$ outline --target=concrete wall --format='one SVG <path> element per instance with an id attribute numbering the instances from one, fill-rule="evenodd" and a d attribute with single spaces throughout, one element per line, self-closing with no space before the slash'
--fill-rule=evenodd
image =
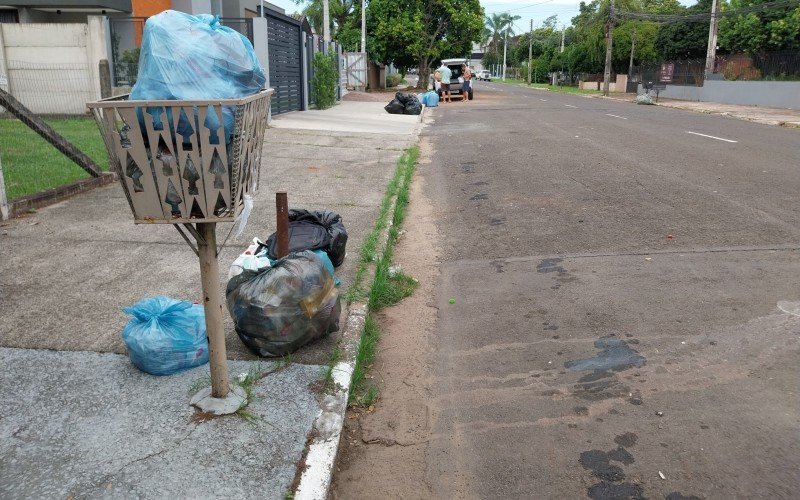
<path id="1" fill-rule="evenodd" d="M 609 82 L 609 92 L 626 92 L 627 80 L 627 75 L 619 74 L 616 77 L 616 82 Z M 578 85 L 580 89 L 587 90 L 603 90 L 603 82 L 589 81 L 587 82 L 579 81 Z"/>
<path id="2" fill-rule="evenodd" d="M 660 97 L 706 102 L 712 102 L 741 105 L 750 105 L 794 109 L 800 109 L 800 82 L 794 81 L 787 82 L 765 81 L 740 81 L 706 80 L 703 87 L 667 85 L 667 88 L 659 93 Z M 643 92 L 640 84 L 639 93 Z"/>
<path id="3" fill-rule="evenodd" d="M 85 102 L 100 99 L 99 63 L 100 59 L 108 59 L 105 20 L 100 16 L 90 16 L 87 24 L 44 23 L 26 24 L 0 24 L 0 83 L 6 82 L 3 88 L 36 114 L 86 114 Z"/>

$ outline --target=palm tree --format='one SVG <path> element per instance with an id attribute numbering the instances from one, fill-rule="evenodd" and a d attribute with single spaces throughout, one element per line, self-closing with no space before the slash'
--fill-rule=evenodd
<path id="1" fill-rule="evenodd" d="M 330 0 L 329 4 L 330 16 L 332 26 L 331 35 L 335 38 L 336 32 L 348 22 L 352 14 L 356 13 L 356 4 L 355 0 Z M 295 0 L 296 5 L 306 4 L 301 13 L 306 16 L 315 33 L 323 35 L 323 0 Z"/>
<path id="2" fill-rule="evenodd" d="M 505 11 L 504 13 L 494 13 L 489 16 L 485 16 L 485 25 L 483 43 L 487 43 L 489 47 L 494 49 L 495 54 L 499 54 L 499 46 L 506 36 L 511 36 L 515 35 L 513 23 L 522 17 L 517 15 L 513 16 Z"/>
<path id="3" fill-rule="evenodd" d="M 485 16 L 484 40 L 490 49 L 494 49 L 495 53 L 497 53 L 497 46 L 503 35 L 502 33 L 505 21 L 501 14 L 492 13 L 491 16 Z"/>

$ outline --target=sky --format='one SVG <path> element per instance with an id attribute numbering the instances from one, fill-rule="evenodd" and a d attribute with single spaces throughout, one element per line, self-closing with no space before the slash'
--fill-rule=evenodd
<path id="1" fill-rule="evenodd" d="M 515 21 L 515 33 L 521 33 L 527 31 L 530 27 L 530 21 L 533 20 L 534 28 L 541 26 L 543 21 L 554 14 L 558 16 L 557 26 L 570 26 L 572 18 L 576 16 L 579 11 L 578 6 L 581 0 L 480 0 L 487 14 L 507 12 L 511 14 L 520 16 L 519 20 Z M 302 6 L 297 4 L 292 0 L 270 0 L 270 2 L 283 8 L 289 13 L 301 10 Z M 697 0 L 678 0 L 684 5 L 693 5 Z"/>

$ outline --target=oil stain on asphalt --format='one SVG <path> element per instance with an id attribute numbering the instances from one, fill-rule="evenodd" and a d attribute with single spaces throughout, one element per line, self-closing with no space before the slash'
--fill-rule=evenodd
<path id="1" fill-rule="evenodd" d="M 601 350 L 595 357 L 566 361 L 563 366 L 571 371 L 586 371 L 590 372 L 580 378 L 575 387 L 575 395 L 583 399 L 595 401 L 617 397 L 621 397 L 631 394 L 630 389 L 620 381 L 615 372 L 617 372 L 644 365 L 646 360 L 635 350 L 630 347 L 626 341 L 611 337 L 604 337 L 594 342 L 595 347 Z M 641 404 L 641 399 L 637 397 L 629 400 L 632 404 Z"/>
<path id="2" fill-rule="evenodd" d="M 592 475 L 602 480 L 587 489 L 587 496 L 594 500 L 608 500 L 639 499 L 644 498 L 642 485 L 630 483 L 624 483 L 625 477 L 624 471 L 621 465 L 629 465 L 635 462 L 633 455 L 620 443 L 626 443 L 631 446 L 635 445 L 637 438 L 635 434 L 629 432 L 614 438 L 619 447 L 609 451 L 591 450 L 581 453 L 579 461 L 584 468 L 591 471 Z"/>
<path id="3" fill-rule="evenodd" d="M 645 358 L 636 351 L 629 347 L 627 342 L 620 339 L 607 337 L 599 339 L 594 343 L 595 347 L 602 350 L 595 356 L 590 358 L 568 361 L 563 365 L 567 368 L 573 371 L 588 371 L 590 370 L 603 372 L 606 371 L 622 371 L 634 367 L 639 367 L 645 364 Z"/>

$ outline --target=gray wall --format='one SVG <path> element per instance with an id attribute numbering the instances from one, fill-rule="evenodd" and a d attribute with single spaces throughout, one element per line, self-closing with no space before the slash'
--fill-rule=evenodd
<path id="1" fill-rule="evenodd" d="M 660 97 L 706 102 L 715 102 L 728 104 L 747 105 L 794 109 L 800 109 L 800 81 L 785 82 L 773 81 L 731 81 L 705 80 L 704 87 L 667 85 L 666 90 L 660 92 Z M 640 84 L 639 93 L 643 92 Z"/>

